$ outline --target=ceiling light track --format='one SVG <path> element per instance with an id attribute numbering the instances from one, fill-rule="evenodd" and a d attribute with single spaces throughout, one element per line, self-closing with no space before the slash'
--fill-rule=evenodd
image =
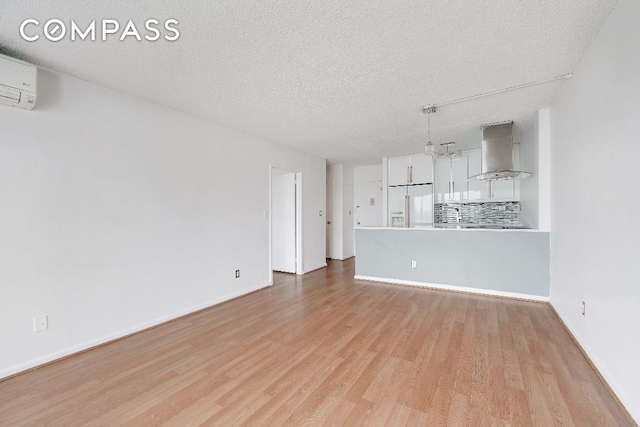
<path id="1" fill-rule="evenodd" d="M 573 73 L 568 73 L 563 75 L 557 76 L 543 80 L 521 84 L 480 94 L 470 96 L 433 104 L 425 105 L 422 110 L 424 114 L 430 114 L 435 112 L 436 108 L 452 104 L 471 100 L 483 97 L 488 96 L 532 86 L 550 82 L 562 79 L 568 79 L 573 77 Z"/>

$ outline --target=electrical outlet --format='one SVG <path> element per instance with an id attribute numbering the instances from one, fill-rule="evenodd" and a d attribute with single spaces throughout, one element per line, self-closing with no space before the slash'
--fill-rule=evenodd
<path id="1" fill-rule="evenodd" d="M 43 331 L 48 329 L 48 315 L 43 315 L 45 316 L 41 316 L 34 318 L 34 332 L 38 332 Z"/>
<path id="2" fill-rule="evenodd" d="M 581 313 L 584 317 L 585 316 L 586 306 L 585 302 L 583 300 L 582 302 L 582 306 Z"/>
<path id="3" fill-rule="evenodd" d="M 240 276 L 240 270 L 235 270 L 235 278 L 239 278 Z"/>
<path id="4" fill-rule="evenodd" d="M 411 268 L 413 269 L 417 267 L 417 262 L 414 260 L 412 260 L 411 263 Z"/>

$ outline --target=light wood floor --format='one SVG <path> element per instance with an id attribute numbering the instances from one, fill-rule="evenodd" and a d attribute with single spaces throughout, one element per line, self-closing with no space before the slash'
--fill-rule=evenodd
<path id="1" fill-rule="evenodd" d="M 251 425 L 272 426 L 289 425 L 474 426 L 507 425 L 536 426 L 574 425 L 579 426 L 633 425 L 614 401 L 548 306 L 543 304 L 354 281 L 353 261 L 331 262 L 329 267 L 300 277 L 277 274 L 275 286 L 36 370 L 0 382 L 0 426 L 151 425 Z"/>

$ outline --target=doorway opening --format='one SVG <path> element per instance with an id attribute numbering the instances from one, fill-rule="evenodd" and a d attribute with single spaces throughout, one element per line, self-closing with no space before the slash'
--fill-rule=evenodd
<path id="1" fill-rule="evenodd" d="M 302 260 L 301 193 L 302 173 L 290 171 L 281 168 L 271 167 L 270 174 L 270 278 L 273 283 L 273 271 L 295 274 L 303 274 Z"/>

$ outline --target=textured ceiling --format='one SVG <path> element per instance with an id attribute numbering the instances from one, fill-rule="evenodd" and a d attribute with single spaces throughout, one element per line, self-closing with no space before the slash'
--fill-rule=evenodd
<path id="1" fill-rule="evenodd" d="M 214 121 L 328 159 L 330 163 L 370 164 L 388 156 L 420 152 L 426 140 L 427 121 L 422 106 L 552 77 L 572 71 L 613 9 L 618 0 L 502 0 L 362 1 L 326 0 L 322 1 L 194 0 L 136 0 L 60 1 L 24 0 L 3 3 L 0 9 L 0 52 Z M 480 146 L 480 124 L 514 119 L 516 140 L 528 126 L 534 111 L 550 105 L 563 80 L 444 107 L 432 116 L 432 140 L 435 144 L 452 140 L 464 147 Z M 83 28 L 92 20 L 114 18 L 125 24 L 131 18 L 142 31 L 146 19 L 177 19 L 181 37 L 176 41 L 139 42 L 131 38 L 121 43 L 115 36 L 106 42 L 71 41 L 67 38 L 55 43 L 42 38 L 30 43 L 20 39 L 18 28 L 25 18 L 73 20 Z"/>

